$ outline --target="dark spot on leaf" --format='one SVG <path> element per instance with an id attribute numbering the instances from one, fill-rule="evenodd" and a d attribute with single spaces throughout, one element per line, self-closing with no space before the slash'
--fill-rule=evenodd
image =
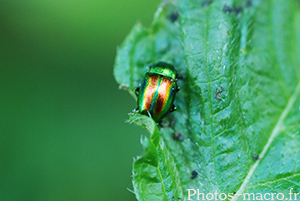
<path id="1" fill-rule="evenodd" d="M 226 5 L 224 5 L 223 10 L 223 12 L 228 13 L 232 13 L 236 15 L 237 15 L 243 11 L 243 7 L 241 6 L 236 6 L 232 8 Z"/>
<path id="2" fill-rule="evenodd" d="M 161 127 L 166 127 L 171 126 L 169 127 L 173 128 L 175 123 L 174 117 L 170 114 L 172 113 L 168 113 L 167 116 L 169 120 L 170 121 L 167 121 L 161 120 L 158 125 Z"/>
<path id="3" fill-rule="evenodd" d="M 158 126 L 161 127 L 168 127 L 170 125 L 169 122 L 161 120 L 161 121 L 158 122 Z"/>
<path id="4" fill-rule="evenodd" d="M 258 154 L 254 154 L 253 157 L 256 161 L 257 160 L 259 159 L 259 155 Z"/>
<path id="5" fill-rule="evenodd" d="M 193 170 L 191 175 L 191 179 L 195 179 L 197 177 L 198 173 L 197 171 Z"/>
<path id="6" fill-rule="evenodd" d="M 232 10 L 229 6 L 225 5 L 224 4 L 223 11 L 223 12 L 227 13 L 231 13 Z"/>
<path id="7" fill-rule="evenodd" d="M 177 10 L 174 10 L 169 16 L 170 21 L 173 22 L 177 21 L 177 20 L 179 16 L 179 14 Z"/>
<path id="8" fill-rule="evenodd" d="M 248 8 L 252 7 L 252 3 L 254 3 L 252 1 L 254 0 L 247 0 L 246 3 L 246 7 Z"/>
<path id="9" fill-rule="evenodd" d="M 235 195 L 236 193 L 237 192 L 232 193 Z"/>
<path id="10" fill-rule="evenodd" d="M 174 117 L 170 115 L 169 114 L 170 119 L 169 117 L 170 121 L 170 127 L 173 128 L 174 128 L 175 122 Z"/>
<path id="11" fill-rule="evenodd" d="M 174 140 L 180 141 L 180 142 L 184 140 L 184 136 L 180 133 L 177 131 L 176 131 L 173 137 Z"/>
<path id="12" fill-rule="evenodd" d="M 203 7 L 210 5 L 212 2 L 212 0 L 205 0 L 202 4 Z"/>
<path id="13" fill-rule="evenodd" d="M 233 12 L 236 16 L 237 15 L 242 12 L 243 12 L 243 7 L 242 6 L 238 6 L 233 8 Z"/>

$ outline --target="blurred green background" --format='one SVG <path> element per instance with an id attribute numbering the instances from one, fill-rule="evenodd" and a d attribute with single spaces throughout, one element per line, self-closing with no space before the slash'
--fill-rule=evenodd
<path id="1" fill-rule="evenodd" d="M 141 154 L 140 135 L 147 133 L 142 128 L 124 123 L 128 118 L 127 113 L 131 111 L 136 105 L 135 101 L 127 92 L 119 90 L 112 74 L 116 48 L 120 44 L 136 22 L 140 21 L 147 26 L 151 23 L 154 12 L 159 4 L 160 0 L 87 0 L 83 1 L 59 0 L 41 0 L 11 1 L 1 0 L 0 5 L 0 201 L 30 201 L 41 200 L 46 201 L 73 200 L 135 200 L 134 195 L 126 189 L 132 189 L 131 180 L 131 171 L 133 157 Z"/>

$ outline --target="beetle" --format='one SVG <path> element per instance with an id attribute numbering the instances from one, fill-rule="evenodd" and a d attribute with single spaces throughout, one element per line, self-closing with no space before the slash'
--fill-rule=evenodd
<path id="1" fill-rule="evenodd" d="M 137 107 L 136 109 L 139 113 L 150 116 L 154 121 L 158 123 L 170 112 L 177 110 L 173 103 L 175 98 L 176 93 L 181 89 L 177 85 L 177 76 L 176 72 L 174 68 L 171 64 L 163 62 L 159 62 L 149 66 L 149 70 L 145 73 L 143 82 L 140 87 L 136 88 L 135 92 L 137 97 Z"/>

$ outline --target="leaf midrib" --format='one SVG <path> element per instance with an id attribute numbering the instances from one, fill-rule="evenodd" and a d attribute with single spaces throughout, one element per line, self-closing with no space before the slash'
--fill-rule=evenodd
<path id="1" fill-rule="evenodd" d="M 263 159 L 267 152 L 270 146 L 274 139 L 278 134 L 281 128 L 282 128 L 282 124 L 284 120 L 289 113 L 295 102 L 300 93 L 300 82 L 299 82 L 292 95 L 293 96 L 290 96 L 289 100 L 286 106 L 282 112 L 279 119 L 276 124 L 267 142 L 262 151 L 259 155 L 260 159 L 256 161 L 250 169 L 240 188 L 239 189 L 233 197 L 232 201 L 237 201 L 240 195 L 245 191 L 246 187 L 250 180 L 257 167 L 260 163 L 261 160 Z"/>
<path id="2" fill-rule="evenodd" d="M 211 80 L 209 72 L 208 63 L 208 42 L 208 38 L 207 40 L 208 34 L 208 27 L 209 11 L 211 10 L 207 9 L 206 8 L 205 18 L 206 16 L 205 23 L 205 60 L 206 70 L 208 82 L 208 96 L 211 97 Z M 218 175 L 216 170 L 215 153 L 214 137 L 213 128 L 213 119 L 212 115 L 213 111 L 212 101 L 211 98 L 208 98 L 208 101 L 210 105 L 210 112 L 209 117 L 210 115 L 211 138 L 211 143 L 212 155 L 213 159 L 215 176 L 216 176 L 217 185 L 219 188 L 218 180 L 219 182 Z"/>

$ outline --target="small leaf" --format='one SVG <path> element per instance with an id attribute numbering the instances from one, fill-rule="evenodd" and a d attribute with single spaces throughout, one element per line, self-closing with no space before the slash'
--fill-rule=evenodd
<path id="1" fill-rule="evenodd" d="M 144 155 L 135 160 L 133 166 L 133 186 L 138 200 L 185 200 L 189 198 L 188 189 L 199 189 L 199 193 L 225 193 L 228 200 L 243 200 L 243 193 L 282 193 L 289 198 L 290 188 L 295 193 L 300 192 L 300 58 L 300 4 L 298 0 L 244 0 L 240 1 L 214 0 L 209 2 L 190 0 L 175 0 L 163 3 L 157 12 L 150 28 L 146 28 L 139 24 L 135 26 L 118 51 L 114 72 L 115 78 L 120 85 L 124 86 L 132 93 L 142 80 L 148 66 L 159 61 L 171 62 L 184 78 L 177 83 L 181 88 L 176 97 L 175 104 L 178 110 L 172 114 L 174 125 L 165 117 L 170 126 L 158 128 L 154 121 L 147 116 L 135 114 L 129 119 L 148 129 L 151 136 L 143 139 L 142 144 L 145 150 Z M 176 131 L 184 136 L 184 141 L 173 140 Z M 197 200 L 197 195 L 189 197 L 193 200 Z M 227 196 L 231 193 L 233 199 Z"/>
<path id="2" fill-rule="evenodd" d="M 145 152 L 144 156 L 135 160 L 133 166 L 133 184 L 138 200 L 171 200 L 172 196 L 182 197 L 183 194 L 175 162 L 169 151 L 160 139 L 161 134 L 158 129 L 155 122 L 150 118 L 146 116 L 142 115 L 135 115 L 130 118 L 130 121 L 132 121 L 147 128 L 151 135 L 151 139 L 145 138 L 142 141 Z"/>

